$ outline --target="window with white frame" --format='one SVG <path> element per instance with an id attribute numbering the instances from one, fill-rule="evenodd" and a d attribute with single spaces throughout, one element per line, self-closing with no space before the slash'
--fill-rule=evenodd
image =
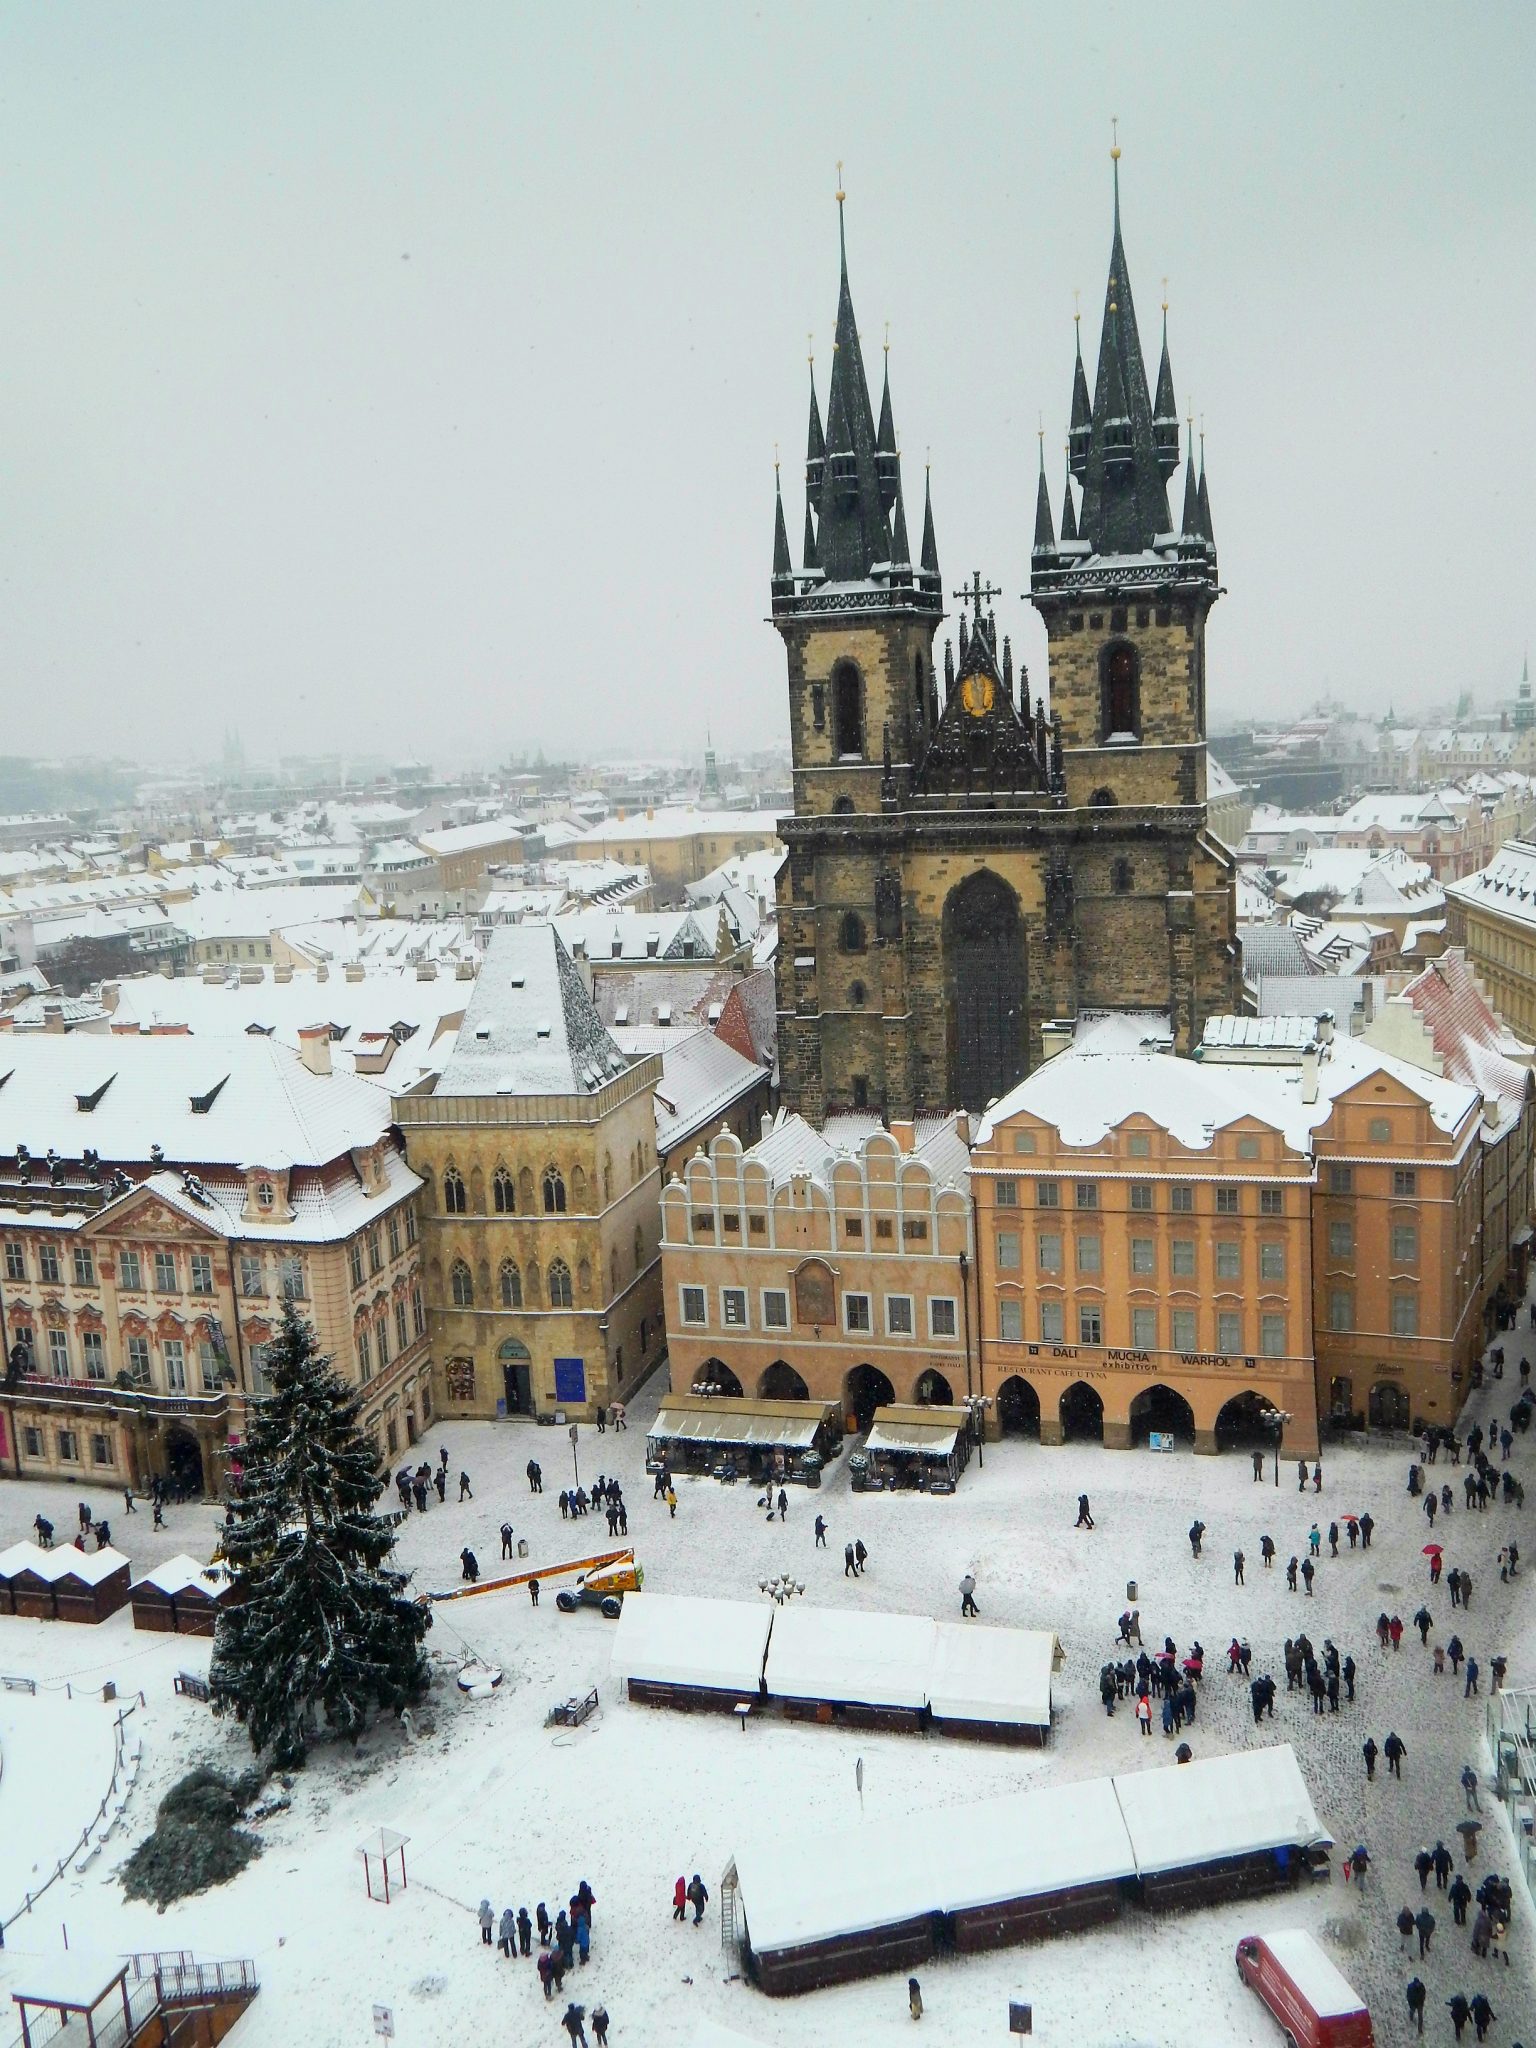
<path id="1" fill-rule="evenodd" d="M 282 1257 L 279 1261 L 280 1289 L 282 1298 L 287 1301 L 306 1299 L 307 1291 L 304 1257 L 298 1254 L 290 1254 Z"/>
<path id="2" fill-rule="evenodd" d="M 886 1334 L 897 1337 L 911 1337 L 914 1333 L 914 1317 L 912 1297 L 905 1295 L 889 1295 L 885 1297 Z"/>
<path id="3" fill-rule="evenodd" d="M 64 1463 L 77 1463 L 79 1459 L 79 1441 L 76 1431 L 61 1428 L 57 1433 L 58 1458 Z"/>
<path id="4" fill-rule="evenodd" d="M 1260 1351 L 1262 1356 L 1278 1358 L 1286 1355 L 1286 1328 L 1284 1316 L 1279 1314 L 1265 1314 L 1260 1317 Z"/>
<path id="5" fill-rule="evenodd" d="M 205 1392 L 217 1392 L 222 1384 L 222 1367 L 216 1347 L 210 1340 L 200 1339 L 197 1345 L 200 1388 Z"/>
<path id="6" fill-rule="evenodd" d="M 1418 1232 L 1415 1225 L 1395 1222 L 1391 1228 L 1391 1254 L 1394 1264 L 1412 1264 L 1418 1261 Z"/>
<path id="7" fill-rule="evenodd" d="M 96 1330 L 87 1330 L 82 1334 L 81 1343 L 85 1377 L 90 1381 L 104 1382 L 107 1377 L 104 1333 Z"/>
<path id="8" fill-rule="evenodd" d="M 388 1316 L 382 1313 L 375 1327 L 375 1332 L 378 1360 L 381 1369 L 389 1364 L 390 1355 Z"/>
<path id="9" fill-rule="evenodd" d="M 999 1300 L 999 1337 L 1004 1342 L 1022 1342 L 1022 1304 L 1018 1296 L 1008 1295 Z"/>
<path id="10" fill-rule="evenodd" d="M 748 1323 L 746 1290 L 739 1288 L 721 1288 L 721 1313 L 723 1326 L 727 1328 L 746 1328 Z"/>
<path id="11" fill-rule="evenodd" d="M 1240 1212 L 1240 1192 L 1237 1188 L 1218 1186 L 1215 1191 L 1215 1210 L 1218 1215 L 1233 1215 Z"/>
<path id="12" fill-rule="evenodd" d="M 1191 1184 L 1176 1184 L 1170 1187 L 1170 1208 L 1173 1213 L 1192 1213 L 1194 1206 L 1194 1191 Z"/>
<path id="13" fill-rule="evenodd" d="M 1058 1344 L 1064 1343 L 1064 1308 L 1060 1301 L 1041 1301 L 1040 1308 L 1040 1333 L 1042 1342 Z"/>
<path id="14" fill-rule="evenodd" d="M 1133 1182 L 1130 1187 L 1130 1207 L 1132 1211 L 1143 1212 L 1152 1210 L 1154 1206 L 1154 1191 L 1151 1183 L 1143 1182 Z"/>
<path id="15" fill-rule="evenodd" d="M 1020 1267 L 1020 1237 L 1016 1231 L 1007 1230 L 996 1232 L 996 1260 L 998 1269 L 1002 1271 L 1017 1271 Z"/>
<path id="16" fill-rule="evenodd" d="M 59 1328 L 50 1328 L 47 1333 L 49 1364 L 51 1374 L 58 1378 L 68 1378 L 70 1374 L 70 1357 L 67 1331 Z"/>
<path id="17" fill-rule="evenodd" d="M 1130 1243 L 1130 1266 L 1132 1274 L 1141 1275 L 1152 1275 L 1155 1271 L 1155 1241 L 1148 1238 L 1131 1238 Z"/>
<path id="18" fill-rule="evenodd" d="M 97 1432 L 90 1435 L 92 1464 L 99 1466 L 110 1466 L 113 1462 L 110 1439 L 105 1433 Z"/>
<path id="19" fill-rule="evenodd" d="M 174 1254 L 167 1250 L 157 1250 L 154 1254 L 154 1286 L 156 1291 L 163 1293 L 173 1293 L 178 1291 L 178 1278 Z"/>
<path id="20" fill-rule="evenodd" d="M 398 1210 L 392 1210 L 387 1219 L 387 1234 L 389 1257 L 391 1261 L 399 1257 L 401 1249 L 400 1218 Z"/>
<path id="21" fill-rule="evenodd" d="M 163 1349 L 167 1389 L 173 1392 L 186 1390 L 185 1348 L 183 1339 L 165 1339 L 163 1343 Z"/>
<path id="22" fill-rule="evenodd" d="M 844 1307 L 844 1329 L 851 1334 L 865 1334 L 871 1332 L 872 1324 L 870 1296 L 860 1293 L 845 1293 L 843 1297 Z"/>
<path id="23" fill-rule="evenodd" d="M 423 1297 L 419 1285 L 412 1288 L 412 1305 L 414 1334 L 418 1338 L 424 1335 L 426 1330 L 426 1320 Z"/>
<path id="24" fill-rule="evenodd" d="M 1328 1291 L 1328 1327 L 1334 1331 L 1348 1331 L 1354 1327 L 1354 1290 L 1344 1287 L 1334 1287 Z"/>
<path id="25" fill-rule="evenodd" d="M 364 1274 L 361 1241 L 354 1237 L 349 1248 L 349 1268 L 351 1283 L 354 1290 L 362 1287 L 364 1283 Z"/>
<path id="26" fill-rule="evenodd" d="M 27 1271 L 24 1245 L 20 1241 L 7 1240 L 4 1247 L 5 1277 L 9 1282 L 24 1282 L 27 1277 Z"/>
<path id="27" fill-rule="evenodd" d="M 957 1333 L 956 1301 L 952 1298 L 939 1297 L 930 1299 L 929 1306 L 930 1335 L 935 1338 L 953 1338 Z"/>
<path id="28" fill-rule="evenodd" d="M 261 1257 L 255 1254 L 243 1254 L 240 1259 L 241 1293 L 248 1298 L 259 1298 L 265 1295 L 264 1263 Z"/>
<path id="29" fill-rule="evenodd" d="M 194 1295 L 211 1295 L 214 1290 L 213 1260 L 210 1254 L 195 1251 L 191 1254 L 189 1270 L 190 1290 Z"/>
<path id="30" fill-rule="evenodd" d="M 706 1293 L 702 1286 L 683 1286 L 680 1290 L 681 1317 L 684 1324 L 701 1327 L 707 1324 Z"/>
<path id="31" fill-rule="evenodd" d="M 1196 1269 L 1196 1249 L 1194 1240 L 1176 1238 L 1171 1241 L 1170 1269 L 1174 1277 L 1193 1277 Z"/>
<path id="32" fill-rule="evenodd" d="M 119 1292 L 136 1292 L 142 1290 L 142 1280 L 140 1259 L 137 1250 L 123 1249 L 117 1258 L 117 1275 Z"/>
<path id="33" fill-rule="evenodd" d="M 1193 1309 L 1173 1309 L 1171 1316 L 1172 1347 L 1175 1351 L 1186 1354 L 1194 1352 L 1197 1348 L 1197 1316 Z"/>
<path id="34" fill-rule="evenodd" d="M 762 1298 L 763 1327 L 770 1329 L 789 1329 L 788 1296 L 786 1290 L 763 1290 Z"/>
<path id="35" fill-rule="evenodd" d="M 1399 1290 L 1391 1294 L 1391 1326 L 1394 1336 L 1417 1336 L 1419 1329 L 1419 1307 L 1417 1294 Z"/>
<path id="36" fill-rule="evenodd" d="M 1215 1271 L 1217 1279 L 1236 1280 L 1241 1278 L 1241 1248 L 1239 1240 L 1217 1240 L 1215 1247 Z"/>
<path id="37" fill-rule="evenodd" d="M 1081 1236 L 1076 1237 L 1076 1259 L 1077 1269 L 1080 1273 L 1097 1274 L 1101 1271 L 1101 1240 L 1097 1235 Z"/>
<path id="38" fill-rule="evenodd" d="M 59 1284 L 61 1280 L 61 1271 L 57 1246 L 45 1240 L 39 1247 L 39 1269 L 40 1279 L 46 1284 Z"/>
<path id="39" fill-rule="evenodd" d="M 249 1349 L 248 1358 L 253 1390 L 260 1397 L 271 1397 L 272 1387 L 269 1363 L 272 1346 L 270 1342 L 254 1343 Z"/>
<path id="40" fill-rule="evenodd" d="M 124 1352 L 126 1367 L 131 1383 L 137 1388 L 147 1388 L 151 1383 L 150 1343 L 145 1335 L 131 1335 L 125 1339 Z"/>
<path id="41" fill-rule="evenodd" d="M 1276 1216 L 1284 1214 L 1284 1190 L 1279 1187 L 1261 1188 L 1259 1205 L 1261 1216 Z"/>
<path id="42" fill-rule="evenodd" d="M 1348 1259 L 1354 1255 L 1354 1235 L 1353 1226 L 1349 1221 L 1335 1220 L 1329 1223 L 1328 1232 L 1329 1256 L 1336 1259 Z"/>
<path id="43" fill-rule="evenodd" d="M 1079 1331 L 1079 1343 L 1084 1346 L 1095 1347 L 1102 1345 L 1102 1310 L 1098 1304 L 1080 1304 L 1078 1313 Z"/>
<path id="44" fill-rule="evenodd" d="M 1242 1320 L 1240 1312 L 1230 1311 L 1219 1311 L 1217 1317 L 1217 1346 L 1220 1353 L 1228 1356 L 1241 1354 L 1243 1348 L 1242 1339 Z"/>
<path id="45" fill-rule="evenodd" d="M 1061 1234 L 1056 1232 L 1043 1232 L 1037 1236 L 1037 1264 L 1040 1271 L 1050 1273 L 1061 1273 L 1063 1266 L 1063 1240 Z"/>
<path id="46" fill-rule="evenodd" d="M 1285 1244 L 1279 1240 L 1260 1243 L 1259 1254 L 1259 1270 L 1261 1282 L 1283 1282 L 1286 1275 Z"/>
<path id="47" fill-rule="evenodd" d="M 406 1206 L 404 1213 L 404 1232 L 407 1245 L 414 1245 L 417 1240 L 417 1231 L 414 1207 Z"/>
<path id="48" fill-rule="evenodd" d="M 75 1245 L 73 1252 L 73 1272 L 75 1285 L 82 1287 L 92 1287 L 97 1283 L 93 1255 L 90 1247 L 83 1245 Z"/>
<path id="49" fill-rule="evenodd" d="M 1004 1177 L 997 1180 L 995 1184 L 995 1196 L 997 1207 L 1018 1207 L 1018 1183 L 1016 1179 Z"/>
<path id="50" fill-rule="evenodd" d="M 1132 1307 L 1131 1316 L 1132 1338 L 1133 1348 L 1140 1350 L 1156 1349 L 1156 1312 L 1153 1307 Z"/>

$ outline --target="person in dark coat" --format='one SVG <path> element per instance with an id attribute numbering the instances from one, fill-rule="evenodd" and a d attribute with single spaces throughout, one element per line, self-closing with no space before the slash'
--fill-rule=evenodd
<path id="1" fill-rule="evenodd" d="M 1451 1663 L 1453 1674 L 1459 1674 L 1460 1664 L 1465 1655 L 1464 1647 L 1458 1635 L 1452 1635 L 1446 1646 L 1446 1653 Z"/>
<path id="2" fill-rule="evenodd" d="M 1322 1477 L 1320 1461 L 1313 1465 L 1312 1476 L 1313 1490 L 1316 1495 L 1321 1492 L 1322 1484 Z"/>
<path id="3" fill-rule="evenodd" d="M 447 1477 L 445 1468 L 440 1467 L 432 1477 L 431 1483 L 436 1489 L 440 1504 L 444 1504 L 446 1500 Z"/>
<path id="4" fill-rule="evenodd" d="M 908 1980 L 909 2014 L 915 2022 L 923 2017 L 923 2004 L 920 1981 L 913 1975 Z"/>
<path id="5" fill-rule="evenodd" d="M 1090 1510 L 1089 1497 L 1084 1493 L 1079 1496 L 1077 1521 L 1075 1527 L 1086 1527 L 1092 1531 L 1094 1524 Z"/>
<path id="6" fill-rule="evenodd" d="M 550 1940 L 552 1929 L 546 1906 L 541 1900 L 536 1907 L 536 1920 L 540 1943 L 547 1945 Z"/>
<path id="7" fill-rule="evenodd" d="M 1249 1686 L 1254 1720 L 1256 1725 L 1262 1720 L 1265 1702 L 1265 1682 L 1262 1677 L 1253 1681 Z"/>
<path id="8" fill-rule="evenodd" d="M 499 1952 L 509 1959 L 515 1954 L 516 1928 L 515 1916 L 511 1908 L 507 1907 L 501 1914 L 498 1929 L 497 1945 Z"/>
<path id="9" fill-rule="evenodd" d="M 1422 1959 L 1428 1952 L 1436 1923 L 1435 1919 L 1426 1904 L 1414 1918 L 1419 1940 L 1419 1955 Z"/>
<path id="10" fill-rule="evenodd" d="M 1343 1659 L 1341 1671 L 1346 1689 L 1346 1695 L 1349 1702 L 1353 1703 L 1356 1697 L 1355 1692 L 1356 1664 L 1351 1654 Z"/>
<path id="11" fill-rule="evenodd" d="M 1302 1559 L 1300 1568 L 1302 1577 L 1304 1581 L 1306 1595 L 1311 1598 L 1313 1591 L 1313 1580 L 1316 1572 L 1310 1556 Z"/>
<path id="12" fill-rule="evenodd" d="M 1459 1992 L 1446 2001 L 1453 2025 L 1455 2040 L 1460 2041 L 1466 2024 L 1470 2016 L 1470 2002 Z"/>
<path id="13" fill-rule="evenodd" d="M 537 1960 L 536 1967 L 545 2000 L 549 2001 L 553 1994 L 553 1959 L 548 1947 L 542 1947 Z"/>
<path id="14" fill-rule="evenodd" d="M 1427 1992 L 1423 1982 L 1416 1977 L 1409 1981 L 1405 1991 L 1405 1996 L 1410 2019 L 1415 2020 L 1419 2034 L 1423 2034 L 1423 2018 Z"/>
<path id="15" fill-rule="evenodd" d="M 511 1559 L 513 1555 L 513 1540 L 514 1534 L 513 1525 L 504 1521 L 500 1528 L 500 1534 L 502 1546 L 501 1554 L 503 1559 Z"/>
<path id="16" fill-rule="evenodd" d="M 1363 1547 L 1369 1550 L 1371 1543 L 1371 1537 L 1375 1524 L 1370 1514 L 1367 1512 L 1359 1518 L 1359 1528 Z"/>
<path id="17" fill-rule="evenodd" d="M 609 2017 L 605 2007 L 600 2004 L 594 2009 L 591 2017 L 596 2048 L 607 2048 Z"/>
<path id="18" fill-rule="evenodd" d="M 519 1908 L 516 1924 L 521 1955 L 527 1959 L 531 1954 L 532 1921 L 525 1905 Z"/>
<path id="19" fill-rule="evenodd" d="M 1471 1949 L 1473 1954 L 1482 1960 L 1487 1958 L 1492 1938 L 1493 1919 L 1485 1904 L 1480 1910 L 1473 1927 L 1471 1938 Z"/>
<path id="20" fill-rule="evenodd" d="M 861 1539 L 856 1539 L 854 1546 L 854 1554 L 857 1572 L 859 1576 L 863 1575 L 868 1556 L 868 1552 Z"/>
<path id="21" fill-rule="evenodd" d="M 1233 1560 L 1235 1585 L 1244 1585 L 1244 1572 L 1245 1558 L 1243 1550 L 1239 1549 L 1234 1552 Z"/>
<path id="22" fill-rule="evenodd" d="M 1261 1556 L 1264 1568 L 1269 1569 L 1273 1567 L 1276 1550 L 1273 1540 L 1268 1534 L 1263 1534 L 1260 1543 Z"/>
<path id="23" fill-rule="evenodd" d="M 857 1576 L 857 1569 L 853 1546 L 851 1542 L 845 1545 L 845 1576 Z"/>
<path id="24" fill-rule="evenodd" d="M 1487 1996 L 1480 1991 L 1473 1996 L 1469 2009 L 1476 2033 L 1476 2037 L 1479 2042 L 1484 2040 L 1490 2027 L 1497 2020 Z"/>
<path id="25" fill-rule="evenodd" d="M 460 1551 L 462 1581 L 470 1583 L 478 1582 L 479 1568 L 474 1552 L 467 1546 Z"/>
<path id="26" fill-rule="evenodd" d="M 1188 1534 L 1193 1557 L 1197 1559 L 1201 1556 L 1201 1543 L 1205 1529 L 1205 1524 L 1197 1518 L 1191 1525 Z"/>
<path id="27" fill-rule="evenodd" d="M 1396 1917 L 1396 1923 L 1400 1936 L 1400 1948 L 1407 1948 L 1412 1940 L 1415 1932 L 1415 1921 L 1413 1909 L 1405 1903 Z"/>
<path id="28" fill-rule="evenodd" d="M 1362 1753 L 1365 1761 L 1367 1780 L 1374 1781 L 1376 1763 L 1379 1752 L 1378 1747 L 1373 1738 L 1368 1737 L 1362 1747 Z"/>
<path id="29" fill-rule="evenodd" d="M 1290 1559 L 1286 1568 L 1286 1580 L 1288 1588 L 1292 1592 L 1296 1591 L 1299 1560 L 1294 1554 Z"/>
<path id="30" fill-rule="evenodd" d="M 1428 1633 L 1433 1625 L 1433 1618 L 1426 1606 L 1422 1605 L 1413 1617 L 1413 1623 L 1419 1630 L 1421 1637 L 1421 1644 L 1427 1646 Z"/>
<path id="31" fill-rule="evenodd" d="M 1337 1522 L 1331 1522 L 1326 1536 L 1330 1546 L 1331 1557 L 1338 1558 L 1339 1531 Z"/>
<path id="32" fill-rule="evenodd" d="M 535 1460 L 530 1458 L 525 1469 L 531 1493 L 538 1493 L 541 1489 L 539 1468 Z"/>
<path id="33" fill-rule="evenodd" d="M 814 1527 L 816 1547 L 826 1547 L 827 1525 L 822 1515 L 818 1514 L 815 1519 Z"/>
<path id="34" fill-rule="evenodd" d="M 1421 1848 L 1413 1860 L 1413 1865 L 1419 1877 L 1422 1895 L 1427 1889 L 1428 1878 L 1433 1867 L 1433 1857 L 1427 1846 Z"/>
<path id="35" fill-rule="evenodd" d="M 1401 1764 L 1407 1753 L 1406 1746 L 1394 1731 L 1389 1733 L 1383 1746 L 1383 1752 L 1386 1756 L 1391 1774 L 1400 1780 L 1402 1775 Z"/>
<path id="36" fill-rule="evenodd" d="M 1453 1859 L 1450 1851 L 1442 1840 L 1437 1840 L 1432 1856 L 1437 1886 L 1439 1890 L 1445 1891 L 1453 1866 Z"/>
<path id="37" fill-rule="evenodd" d="M 1308 1473 L 1307 1464 L 1305 1458 L 1299 1458 L 1297 1462 L 1298 1482 L 1298 1492 L 1305 1493 Z"/>
<path id="38" fill-rule="evenodd" d="M 687 1896 L 696 1911 L 693 1924 L 696 1928 L 701 1924 L 705 1908 L 708 1902 L 709 1895 L 700 1875 L 695 1871 L 688 1887 Z"/>
<path id="39" fill-rule="evenodd" d="M 1457 1873 L 1450 1884 L 1447 1895 L 1453 1911 L 1455 1922 L 1458 1926 L 1465 1926 L 1469 1906 L 1472 1900 L 1472 1891 L 1465 1878 L 1461 1873 Z"/>
<path id="40" fill-rule="evenodd" d="M 567 2032 L 573 2048 L 588 2048 L 587 2038 L 584 2025 L 585 2008 L 571 2002 L 562 2016 L 561 2023 Z"/>

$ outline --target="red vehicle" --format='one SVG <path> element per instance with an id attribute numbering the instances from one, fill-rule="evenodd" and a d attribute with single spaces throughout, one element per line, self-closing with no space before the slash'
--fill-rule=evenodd
<path id="1" fill-rule="evenodd" d="M 1369 2011 L 1312 1935 L 1301 1930 L 1286 1930 L 1263 1937 L 1245 1937 L 1237 1944 L 1236 1963 L 1241 1978 L 1261 1997 L 1283 2029 L 1287 2048 L 1374 2048 L 1374 2035 Z"/>

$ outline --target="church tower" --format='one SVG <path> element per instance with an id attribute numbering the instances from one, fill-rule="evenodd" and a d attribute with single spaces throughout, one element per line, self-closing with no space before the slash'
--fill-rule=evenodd
<path id="1" fill-rule="evenodd" d="M 779 881 L 778 1013 L 782 1098 L 810 1119 L 866 1107 L 898 1121 L 959 1106 L 979 1112 L 1040 1061 L 1045 1027 L 1094 1008 L 1166 1012 L 1179 1050 L 1191 1050 L 1209 1014 L 1234 1007 L 1238 992 L 1233 859 L 1205 830 L 1205 622 L 1218 590 L 1208 491 L 1186 450 L 1182 517 L 1173 523 L 1166 488 L 1180 467 L 1179 430 L 1166 330 L 1155 394 L 1147 380 L 1120 231 L 1117 150 L 1114 232 L 1093 401 L 1078 347 L 1059 538 L 1041 451 L 1030 594 L 1050 637 L 1050 707 L 1031 687 L 990 607 L 1000 592 L 977 571 L 959 591 L 958 656 L 945 644 L 942 693 L 932 651 L 944 604 L 928 491 L 918 562 L 912 563 L 887 364 L 878 425 L 871 403 L 851 298 L 839 192 L 840 296 L 824 427 L 812 378 L 803 566 L 793 567 L 781 495 L 775 504 L 771 615 L 787 653 L 795 811 L 780 827 L 790 852 Z"/>

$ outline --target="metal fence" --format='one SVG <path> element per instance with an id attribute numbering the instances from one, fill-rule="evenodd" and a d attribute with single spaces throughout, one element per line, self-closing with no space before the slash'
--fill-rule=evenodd
<path id="1" fill-rule="evenodd" d="M 30 1913 L 35 1905 L 66 1872 L 77 1857 L 91 1852 L 94 1836 L 97 1848 L 108 1829 L 101 1828 L 115 1802 L 119 1812 L 130 1782 L 137 1770 L 137 1752 L 129 1753 L 125 1730 L 129 1717 L 137 1711 L 140 1702 L 134 1701 L 119 1710 L 114 1722 L 114 1762 L 111 1782 L 92 1819 L 82 1831 L 80 1837 L 58 1861 L 54 1869 L 35 1891 L 27 1891 L 23 1904 L 0 1920 L 0 1947 L 4 1946 L 5 1933 L 22 1917 Z"/>

